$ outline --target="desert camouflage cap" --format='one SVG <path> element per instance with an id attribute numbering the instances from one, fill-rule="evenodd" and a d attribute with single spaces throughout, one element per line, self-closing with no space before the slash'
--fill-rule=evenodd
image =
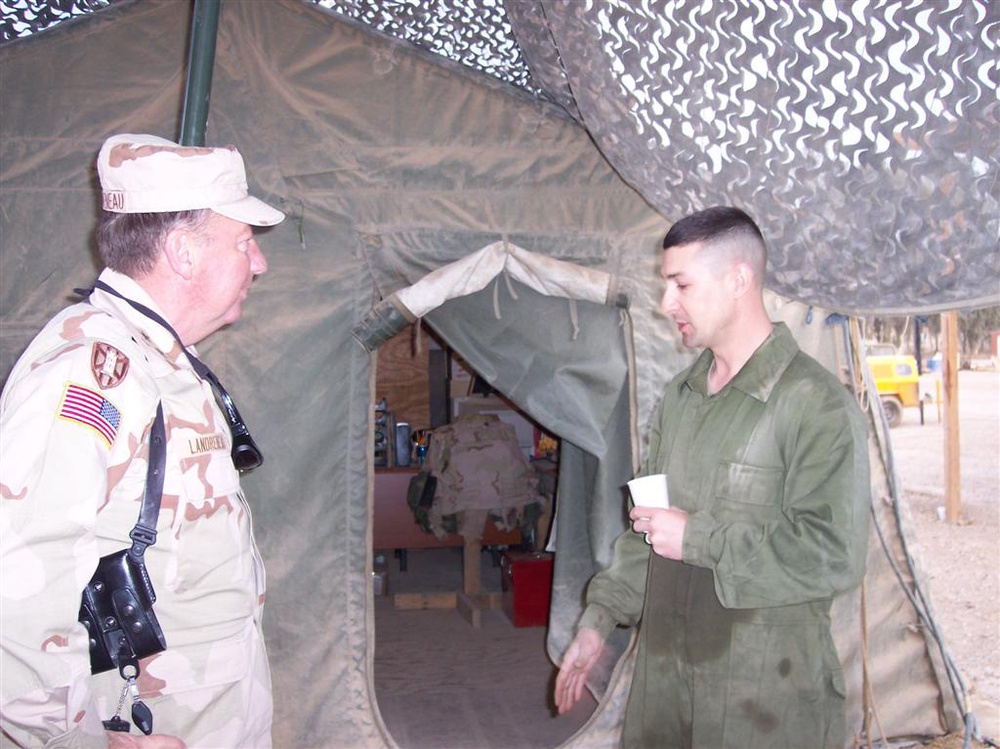
<path id="1" fill-rule="evenodd" d="M 218 147 L 201 147 L 183 146 L 156 136 L 144 134 L 119 134 L 107 138 L 100 151 L 97 162 L 103 197 L 103 210 L 118 213 L 154 213 L 201 209 L 206 208 L 243 223 L 259 226 L 273 226 L 284 219 L 283 213 L 249 194 L 243 158 L 234 146 Z"/>

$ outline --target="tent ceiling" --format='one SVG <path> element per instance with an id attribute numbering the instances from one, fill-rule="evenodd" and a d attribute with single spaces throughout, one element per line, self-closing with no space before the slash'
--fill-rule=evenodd
<path id="1" fill-rule="evenodd" d="M 926 312 L 1000 304 L 1000 67 L 1000 3 L 983 0 L 776 3 L 759 0 L 714 3 L 699 0 L 455 0 L 304 0 L 358 23 L 487 74 L 558 105 L 584 126 L 617 172 L 668 220 L 713 203 L 744 205 L 757 217 L 772 245 L 770 287 L 782 295 L 837 310 L 859 312 Z M 2 39 L 6 40 L 103 7 L 116 0 L 52 0 L 23 7 L 4 2 Z"/>

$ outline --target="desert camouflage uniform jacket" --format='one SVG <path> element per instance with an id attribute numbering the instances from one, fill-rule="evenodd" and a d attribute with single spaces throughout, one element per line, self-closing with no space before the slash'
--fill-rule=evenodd
<path id="1" fill-rule="evenodd" d="M 457 529 L 462 536 L 481 537 L 486 517 L 492 516 L 497 525 L 506 530 L 518 527 L 520 514 L 526 505 L 543 501 L 538 490 L 538 477 L 519 447 L 515 429 L 494 414 L 465 414 L 451 423 L 434 430 L 428 455 L 428 471 L 438 479 L 434 499 L 428 515 L 431 528 L 440 537 L 444 536 L 445 516 L 456 515 Z"/>
<path id="2" fill-rule="evenodd" d="M 260 630 L 265 584 L 263 566 L 252 535 L 250 512 L 230 457 L 230 432 L 208 384 L 199 379 L 171 333 L 111 295 L 96 290 L 90 300 L 62 311 L 38 334 L 14 368 L 0 400 L 0 613 L 3 732 L 18 745 L 58 747 L 107 746 L 101 720 L 113 716 L 124 683 L 116 670 L 91 676 L 86 630 L 77 622 L 81 591 L 93 573 L 99 557 L 129 547 L 145 484 L 150 429 L 158 400 L 163 404 L 167 434 L 167 467 L 155 543 L 144 556 L 158 598 L 154 608 L 167 640 L 167 650 L 140 661 L 139 694 L 153 712 L 155 733 L 177 735 L 191 747 L 269 747 L 272 712 L 270 676 Z M 100 278 L 125 296 L 156 310 L 154 302 L 130 278 L 105 270 Z"/>

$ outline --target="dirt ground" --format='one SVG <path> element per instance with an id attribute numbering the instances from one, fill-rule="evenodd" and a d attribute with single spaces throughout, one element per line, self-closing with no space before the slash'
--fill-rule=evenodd
<path id="1" fill-rule="evenodd" d="M 935 402 L 924 404 L 923 425 L 919 409 L 906 409 L 903 423 L 890 431 L 894 458 L 903 489 L 903 497 L 910 509 L 914 525 L 915 544 L 939 627 L 964 679 L 984 737 L 997 741 L 1000 735 L 1000 547 L 1000 372 L 990 371 L 961 371 L 959 377 L 959 403 L 961 474 L 961 521 L 952 525 L 941 519 L 945 502 L 944 487 L 944 432 Z M 933 380 L 926 389 L 935 391 Z"/>

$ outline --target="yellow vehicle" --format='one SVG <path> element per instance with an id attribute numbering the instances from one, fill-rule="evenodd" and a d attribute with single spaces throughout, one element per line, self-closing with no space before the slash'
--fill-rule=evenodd
<path id="1" fill-rule="evenodd" d="M 867 356 L 867 362 L 873 376 L 890 427 L 896 427 L 902 422 L 903 408 L 919 406 L 919 375 L 915 358 L 909 355 L 887 354 Z"/>

